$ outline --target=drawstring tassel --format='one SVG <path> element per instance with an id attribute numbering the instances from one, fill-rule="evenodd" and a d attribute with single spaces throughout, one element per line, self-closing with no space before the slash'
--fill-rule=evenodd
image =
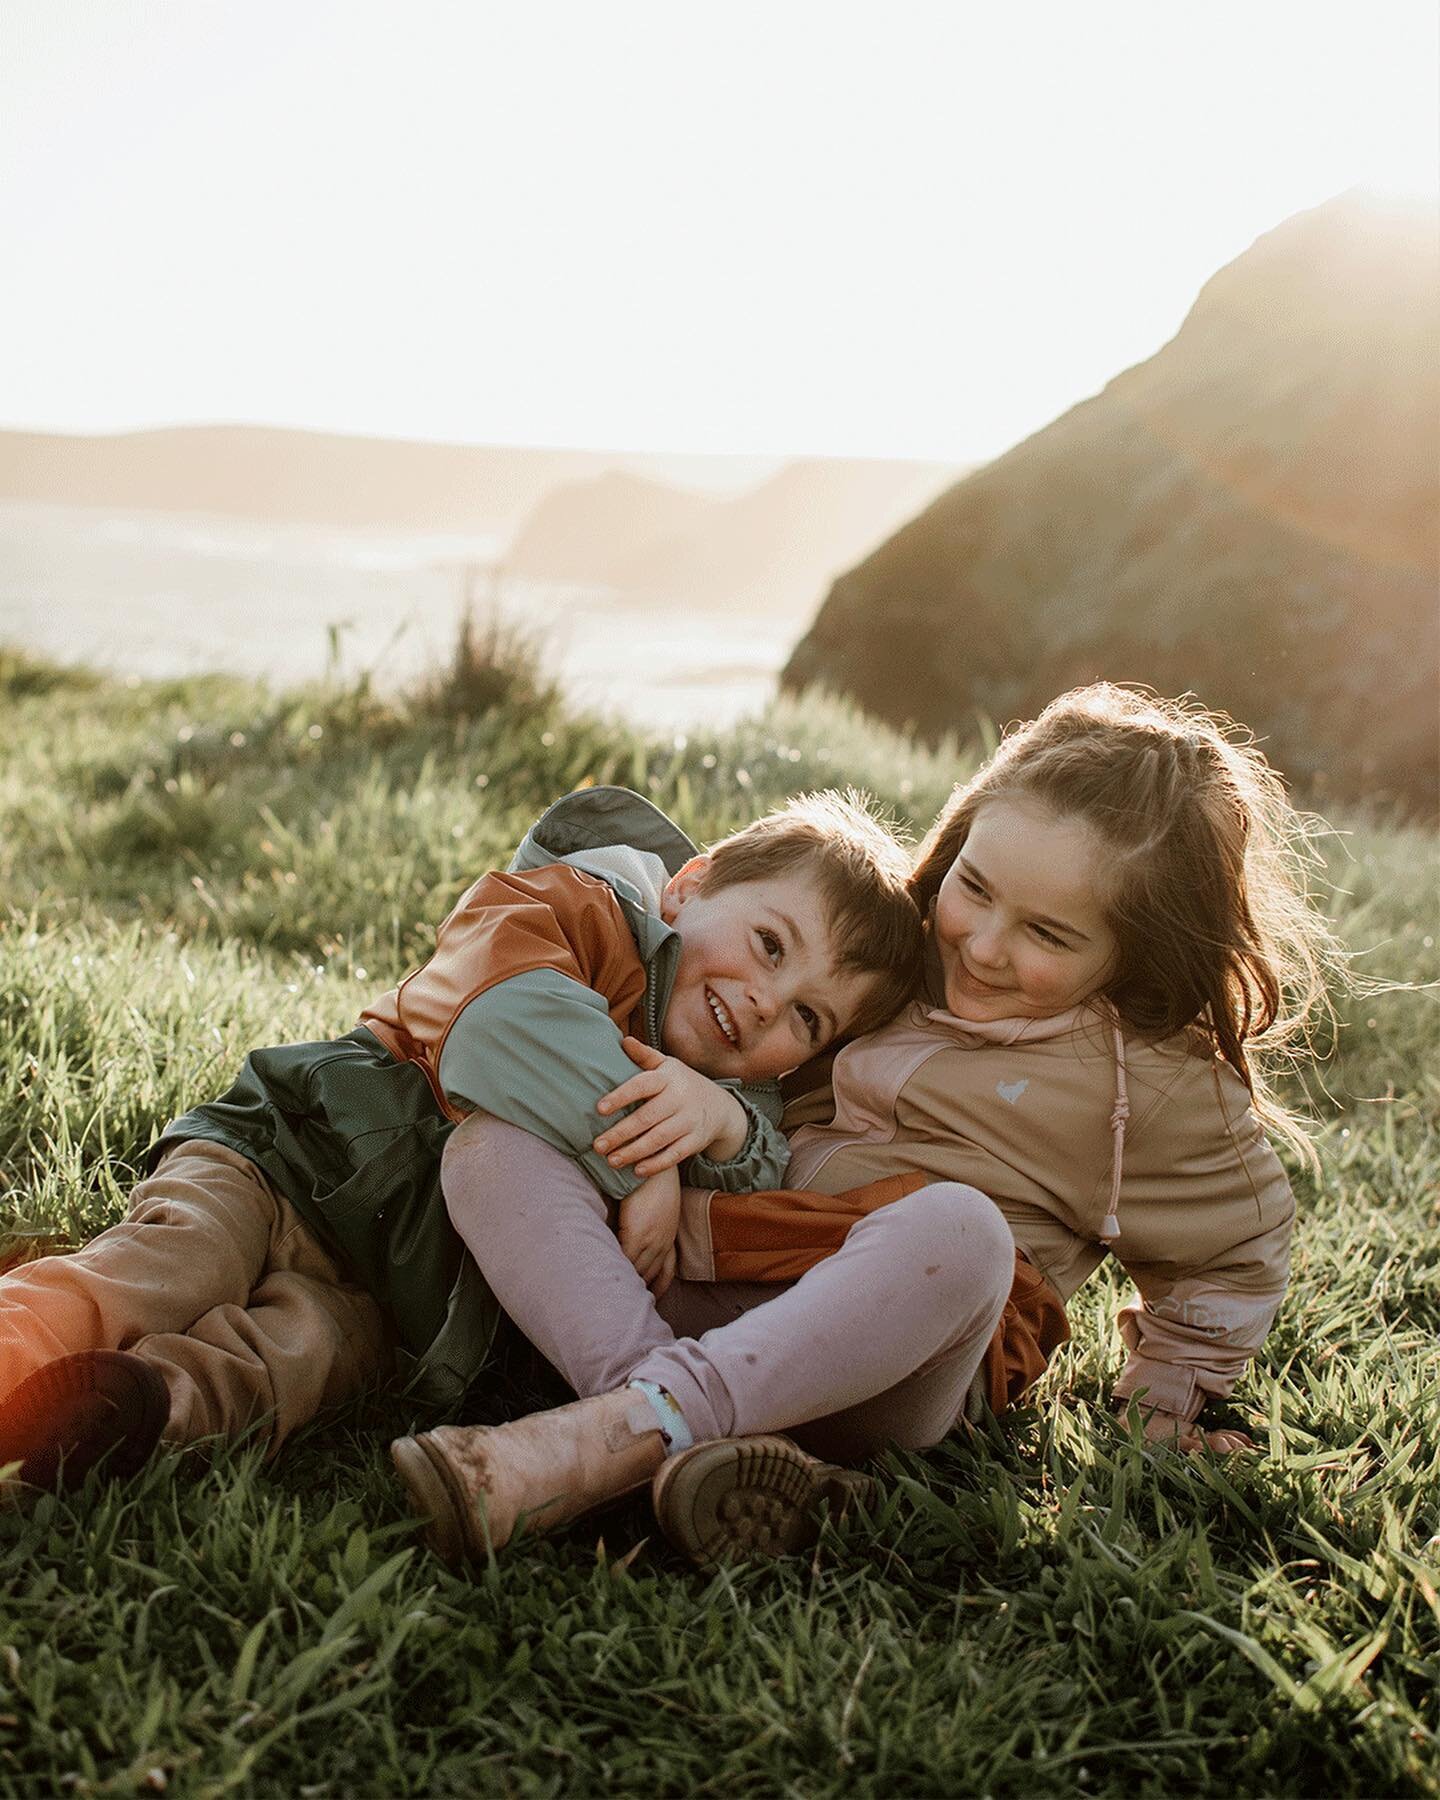
<path id="1" fill-rule="evenodd" d="M 1100 1241 L 1108 1245 L 1118 1240 L 1121 1234 L 1118 1212 L 1118 1201 L 1122 1177 L 1125 1131 L 1130 1112 L 1124 1055 L 1124 1039 L 1118 1024 L 1114 1029 L 1116 1060 L 1116 1098 L 1110 1121 L 1113 1137 L 1111 1183 L 1108 1211 L 1101 1225 Z"/>

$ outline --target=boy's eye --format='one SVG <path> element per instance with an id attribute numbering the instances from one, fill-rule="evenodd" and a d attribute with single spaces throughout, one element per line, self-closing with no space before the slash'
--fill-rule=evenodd
<path id="1" fill-rule="evenodd" d="M 1034 925 L 1032 929 L 1037 937 L 1049 947 L 1063 950 L 1070 948 L 1066 942 L 1039 925 Z"/>
<path id="2" fill-rule="evenodd" d="M 812 1043 L 818 1041 L 820 1034 L 820 1022 L 818 1014 L 807 1005 L 800 1003 L 797 1007 L 797 1013 L 805 1026 Z"/>
<path id="3" fill-rule="evenodd" d="M 758 934 L 766 955 L 773 959 L 779 955 L 782 949 L 781 941 L 774 933 L 761 927 Z"/>

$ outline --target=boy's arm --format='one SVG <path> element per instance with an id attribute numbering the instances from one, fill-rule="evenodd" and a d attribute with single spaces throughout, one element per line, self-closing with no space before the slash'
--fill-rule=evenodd
<path id="1" fill-rule="evenodd" d="M 439 1063 L 439 1079 L 449 1102 L 460 1110 L 481 1109 L 534 1134 L 580 1163 L 601 1193 L 620 1200 L 640 1185 L 642 1179 L 630 1168 L 615 1168 L 591 1148 L 599 1118 L 595 1110 L 598 1100 L 635 1072 L 622 1047 L 622 1033 L 610 1017 L 605 997 L 555 969 L 531 969 L 492 986 L 467 1004 L 447 1035 Z"/>
<path id="2" fill-rule="evenodd" d="M 721 1159 L 702 1153 L 692 1156 L 682 1170 L 686 1185 L 716 1189 L 730 1193 L 741 1193 L 782 1187 L 790 1156 L 790 1146 L 780 1127 L 782 1104 L 778 1084 L 764 1083 L 738 1085 L 724 1080 L 717 1084 L 731 1092 L 746 1114 L 747 1130 L 744 1142 L 732 1157 Z"/>
<path id="3" fill-rule="evenodd" d="M 477 880 L 438 929 L 435 951 L 426 963 L 360 1017 L 398 1057 L 422 1060 L 452 1118 L 480 1108 L 533 1133 L 582 1163 L 599 1189 L 612 1199 L 626 1195 L 638 1182 L 628 1172 L 612 1170 L 590 1152 L 595 1102 L 632 1068 L 620 1047 L 622 1027 L 643 999 L 647 977 L 632 934 L 612 889 L 600 879 L 561 863 L 521 872 L 491 872 Z"/>

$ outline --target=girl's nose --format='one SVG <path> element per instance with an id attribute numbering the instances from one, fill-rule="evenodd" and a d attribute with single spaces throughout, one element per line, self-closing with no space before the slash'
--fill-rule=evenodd
<path id="1" fill-rule="evenodd" d="M 1003 934 L 997 929 L 988 928 L 970 933 L 966 947 L 971 961 L 992 968 L 1001 968 L 1006 961 Z"/>

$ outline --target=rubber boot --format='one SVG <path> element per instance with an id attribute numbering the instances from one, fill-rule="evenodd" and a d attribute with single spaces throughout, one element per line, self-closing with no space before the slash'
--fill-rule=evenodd
<path id="1" fill-rule="evenodd" d="M 547 1532 L 610 1500 L 647 1485 L 664 1456 L 664 1443 L 653 1408 L 639 1392 L 624 1388 L 494 1427 L 444 1427 L 393 1442 L 390 1453 L 417 1513 L 429 1521 L 425 1539 L 435 1553 L 454 1567 L 508 1544 L 521 1522 L 529 1532 Z"/>

